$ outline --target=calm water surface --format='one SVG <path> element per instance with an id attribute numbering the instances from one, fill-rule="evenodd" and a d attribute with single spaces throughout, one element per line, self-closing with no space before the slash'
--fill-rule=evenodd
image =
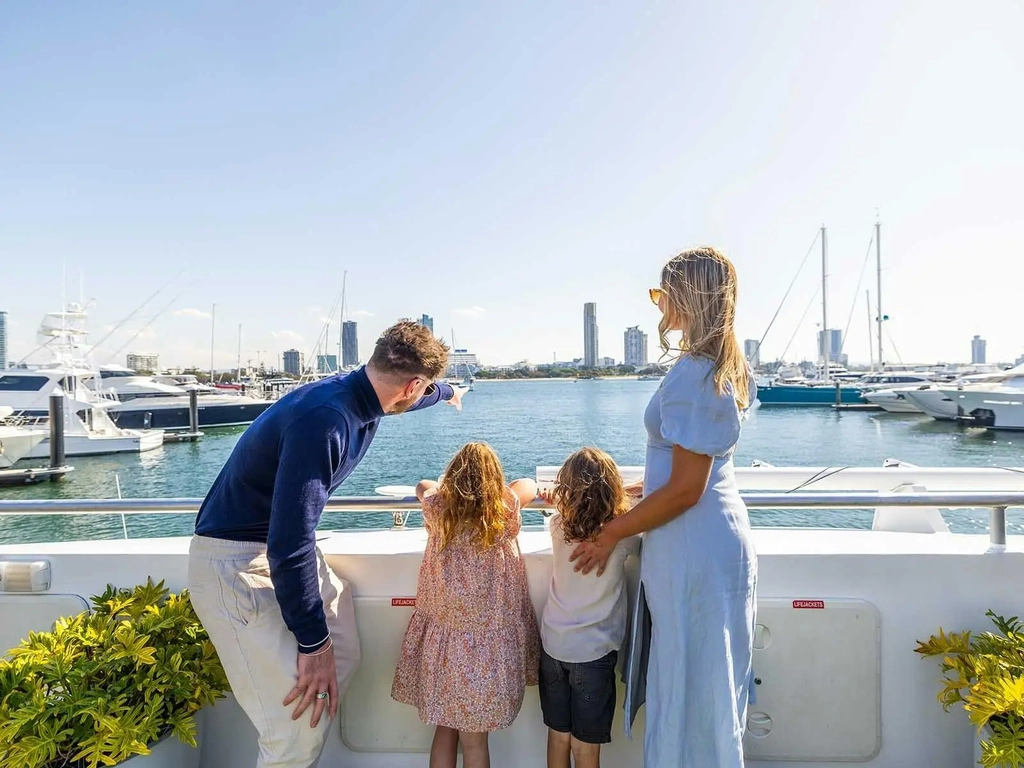
<path id="1" fill-rule="evenodd" d="M 559 465 L 569 453 L 584 445 L 599 445 L 623 465 L 642 465 L 646 448 L 642 415 L 658 381 L 613 380 L 585 381 L 534 381 L 481 382 L 467 395 L 462 413 L 446 406 L 384 420 L 369 454 L 336 495 L 370 495 L 378 485 L 409 485 L 425 477 L 437 477 L 454 452 L 466 441 L 483 440 L 495 446 L 510 477 L 533 476 L 538 465 Z M 758 458 L 778 466 L 879 466 L 887 457 L 927 466 L 1024 466 L 1024 436 L 965 429 L 923 417 L 870 413 L 840 413 L 827 409 L 760 409 L 746 423 L 735 458 L 739 466 Z M 63 482 L 0 491 L 0 499 L 49 498 L 116 498 L 118 481 L 124 498 L 203 497 L 229 455 L 243 428 L 209 430 L 200 443 L 171 445 L 143 454 L 71 459 L 76 470 Z M 39 519 L 0 518 L 0 543 L 121 537 L 120 517 L 82 516 Z M 871 511 L 818 511 L 752 510 L 752 523 L 762 526 L 870 527 Z M 192 516 L 128 516 L 127 523 L 131 537 L 190 534 Z M 324 528 L 390 525 L 390 515 L 332 515 L 325 516 Z M 987 528 L 987 511 L 949 513 L 950 526 L 959 532 L 980 532 Z M 1012 532 L 1024 533 L 1024 514 L 1010 512 Z"/>

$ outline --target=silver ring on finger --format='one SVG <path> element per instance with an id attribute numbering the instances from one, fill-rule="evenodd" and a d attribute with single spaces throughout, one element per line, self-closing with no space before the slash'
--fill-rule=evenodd
<path id="1" fill-rule="evenodd" d="M 328 692 L 322 691 L 317 694 L 317 699 L 324 700 L 328 698 L 329 696 Z"/>

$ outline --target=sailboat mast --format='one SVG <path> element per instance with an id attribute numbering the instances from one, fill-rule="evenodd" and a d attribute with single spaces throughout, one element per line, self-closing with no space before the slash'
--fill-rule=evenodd
<path id="1" fill-rule="evenodd" d="M 880 371 L 884 369 L 883 342 L 883 322 L 884 318 L 882 312 L 882 279 L 880 233 L 880 221 L 876 220 L 875 236 L 876 246 L 877 288 L 876 297 L 877 319 L 877 344 L 879 367 Z"/>
<path id="2" fill-rule="evenodd" d="M 238 330 L 238 341 L 237 364 L 237 374 L 236 383 L 241 383 L 241 371 L 242 335 L 242 325 L 239 323 Z"/>
<path id="3" fill-rule="evenodd" d="M 827 277 L 827 258 L 828 254 L 827 243 L 827 230 L 823 225 L 821 229 L 822 249 L 822 331 L 821 344 L 824 374 L 824 382 L 829 382 L 830 378 L 829 367 L 831 355 L 831 340 L 828 328 L 828 300 Z"/>
<path id="4" fill-rule="evenodd" d="M 214 359 L 215 353 L 215 317 L 216 305 L 215 302 L 212 306 L 211 315 L 211 354 L 210 381 L 211 385 L 215 383 Z"/>

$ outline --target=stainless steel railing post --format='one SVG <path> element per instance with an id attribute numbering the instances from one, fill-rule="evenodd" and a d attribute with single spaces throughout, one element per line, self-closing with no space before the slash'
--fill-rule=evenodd
<path id="1" fill-rule="evenodd" d="M 995 506 L 990 509 L 990 551 L 995 550 L 1001 551 L 1005 549 L 1007 541 L 1006 524 L 1006 518 L 1007 506 Z"/>

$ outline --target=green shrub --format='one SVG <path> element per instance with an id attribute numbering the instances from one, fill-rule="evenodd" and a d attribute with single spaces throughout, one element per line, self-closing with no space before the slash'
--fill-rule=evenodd
<path id="1" fill-rule="evenodd" d="M 985 632 L 973 635 L 969 632 L 947 634 L 940 628 L 938 634 L 923 642 L 919 641 L 916 652 L 925 657 L 941 657 L 942 685 L 938 698 L 946 711 L 957 703 L 962 704 L 979 731 L 987 726 L 992 736 L 981 740 L 983 766 L 1017 768 L 1024 766 L 1024 624 L 1016 616 L 1008 619 L 989 611 L 985 614 L 991 619 L 999 633 Z"/>
<path id="2" fill-rule="evenodd" d="M 150 745 L 170 733 L 191 746 L 196 746 L 196 712 L 223 697 L 229 688 L 220 660 L 185 591 L 176 595 L 150 580 L 132 590 L 109 587 L 103 595 L 92 597 L 93 611 L 59 620 L 51 632 L 30 633 L 20 646 L 9 652 L 10 660 L 0 659 L 0 768 L 93 768 L 116 765 L 136 755 L 148 754 Z"/>

